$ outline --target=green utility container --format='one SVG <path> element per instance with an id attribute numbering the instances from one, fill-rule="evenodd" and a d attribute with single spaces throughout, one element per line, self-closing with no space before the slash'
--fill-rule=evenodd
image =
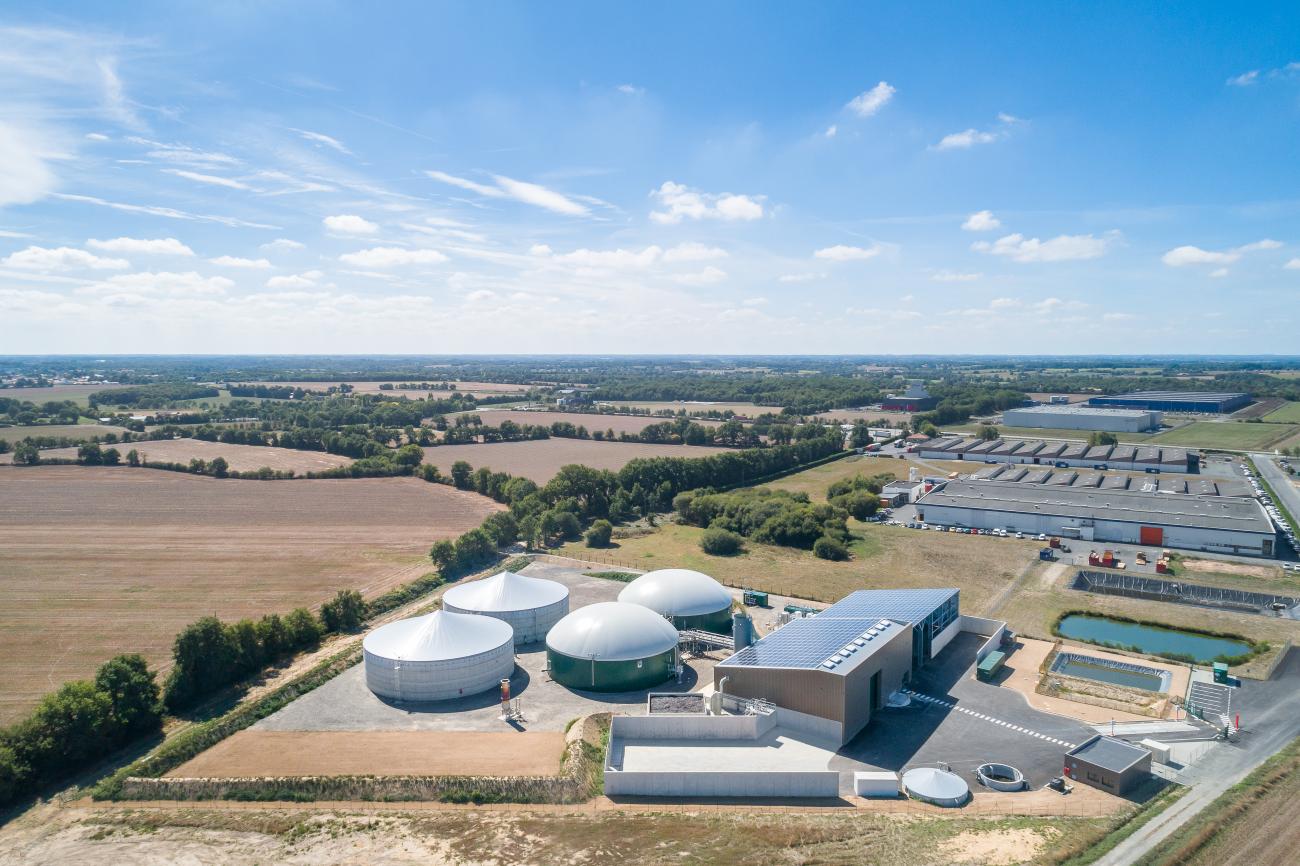
<path id="1" fill-rule="evenodd" d="M 992 679 L 1001 669 L 1005 662 L 1006 654 L 1000 651 L 992 651 L 980 662 L 977 668 L 977 678 L 987 681 Z"/>
<path id="2" fill-rule="evenodd" d="M 1227 663 L 1219 662 L 1213 662 L 1213 682 L 1223 684 L 1229 684 L 1230 679 L 1229 672 L 1229 667 Z"/>
<path id="3" fill-rule="evenodd" d="M 769 606 L 769 593 L 761 591 L 747 589 L 743 591 L 743 603 L 747 606 L 754 606 L 765 607 Z"/>
<path id="4" fill-rule="evenodd" d="M 800 613 L 809 614 L 813 614 L 820 613 L 822 609 L 792 604 L 788 604 L 783 608 L 784 612 L 792 614 Z"/>

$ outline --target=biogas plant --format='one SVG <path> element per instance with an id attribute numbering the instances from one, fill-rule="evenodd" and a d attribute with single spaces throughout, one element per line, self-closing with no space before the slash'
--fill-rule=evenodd
<path id="1" fill-rule="evenodd" d="M 490 731 L 560 730 L 582 715 L 612 713 L 604 768 L 604 790 L 609 797 L 906 797 L 958 808 L 977 790 L 1012 792 L 1048 785 L 1069 788 L 1071 772 L 1096 787 L 1130 785 L 1150 770 L 1126 744 L 1093 743 L 1102 733 L 1081 721 L 1032 709 L 1023 695 L 993 684 L 1018 641 L 1003 622 L 962 614 L 958 589 L 859 589 L 827 607 L 792 601 L 769 608 L 767 594 L 729 589 L 702 572 L 674 567 L 613 580 L 568 566 L 535 563 L 450 589 L 436 612 L 378 627 L 365 638 L 364 685 L 378 702 L 350 720 L 334 699 L 320 709 L 337 723 L 363 728 L 363 719 L 383 718 L 395 728 Z M 1125 764 L 1111 770 L 1091 765 L 1110 755 Z"/>

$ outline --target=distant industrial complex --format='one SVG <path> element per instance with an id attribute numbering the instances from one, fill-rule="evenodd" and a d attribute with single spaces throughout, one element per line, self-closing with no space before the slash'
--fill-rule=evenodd
<path id="1" fill-rule="evenodd" d="M 1085 430 L 1136 433 L 1160 428 L 1162 414 L 1158 411 L 1127 409 L 1118 409 L 1068 405 L 1040 405 L 1003 411 L 1003 423 L 1008 426 L 1032 428 Z"/>
<path id="2" fill-rule="evenodd" d="M 1113 396 L 1091 397 L 1088 402 L 1090 406 L 1120 408 L 1179 413 L 1222 414 L 1234 412 L 1250 404 L 1252 395 L 1245 393 L 1227 393 L 1179 391 L 1143 391 Z"/>
<path id="3" fill-rule="evenodd" d="M 923 458 L 978 461 L 992 463 L 1014 463 L 1051 466 L 1062 468 L 1069 466 L 1158 472 L 1162 471 L 1181 472 L 1193 471 L 1200 461 L 1197 454 L 1186 449 L 1123 445 L 1090 446 L 1085 443 L 1050 442 L 1039 440 L 982 439 L 956 436 L 935 438 L 916 447 L 916 453 Z"/>

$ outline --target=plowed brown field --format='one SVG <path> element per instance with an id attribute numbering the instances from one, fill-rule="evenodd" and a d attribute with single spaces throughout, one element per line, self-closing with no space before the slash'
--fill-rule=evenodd
<path id="1" fill-rule="evenodd" d="M 297 473 L 316 472 L 353 463 L 351 458 L 322 452 L 259 446 L 218 443 L 189 438 L 183 439 L 146 441 L 113 445 L 123 457 L 132 449 L 137 450 L 145 461 L 188 464 L 191 459 L 197 458 L 209 462 L 218 457 L 224 458 L 232 471 L 254 471 L 263 467 L 284 471 L 291 470 Z M 72 459 L 77 458 L 78 448 L 69 448 L 42 450 L 42 457 Z M 12 463 L 12 454 L 0 455 L 0 463 Z"/>
<path id="2" fill-rule="evenodd" d="M 92 674 L 97 665 L 117 652 L 140 651 L 156 666 L 169 662 L 172 638 L 180 628 L 206 613 L 234 619 L 319 604 L 341 588 L 353 588 L 374 596 L 427 572 L 430 543 L 471 529 L 500 507 L 483 497 L 410 478 L 282 481 L 223 480 L 163 471 L 63 466 L 0 469 L 0 659 L 0 723 L 11 721 L 42 695 L 67 680 Z"/>
<path id="3" fill-rule="evenodd" d="M 426 447 L 424 462 L 436 466 L 446 475 L 453 463 L 462 460 L 469 462 L 474 468 L 488 467 L 496 471 L 529 478 L 541 484 L 551 479 L 563 465 L 581 464 L 598 469 L 618 470 L 636 457 L 704 457 L 727 449 L 703 446 L 663 445 L 552 438 L 532 441 Z"/>

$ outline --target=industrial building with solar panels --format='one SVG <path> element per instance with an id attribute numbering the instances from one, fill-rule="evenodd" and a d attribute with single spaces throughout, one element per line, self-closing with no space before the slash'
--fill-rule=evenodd
<path id="1" fill-rule="evenodd" d="M 728 695 L 763 700 L 782 708 L 787 726 L 840 743 L 847 743 L 870 722 L 873 714 L 884 706 L 888 696 L 910 682 L 913 672 L 939 653 L 960 630 L 959 593 L 957 589 L 927 589 L 919 590 L 864 590 L 855 592 L 810 619 L 796 619 L 715 666 L 714 688 Z"/>

